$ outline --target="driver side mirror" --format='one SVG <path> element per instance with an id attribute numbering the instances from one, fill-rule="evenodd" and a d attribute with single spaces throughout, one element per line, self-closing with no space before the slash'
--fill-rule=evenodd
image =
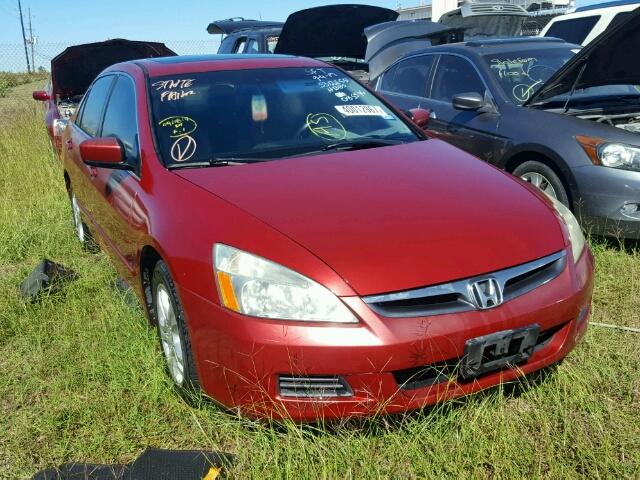
<path id="1" fill-rule="evenodd" d="M 50 100 L 50 96 L 49 95 L 46 91 L 42 90 L 37 90 L 39 91 L 33 91 L 32 94 L 33 99 L 39 101 L 46 101 Z"/>
<path id="2" fill-rule="evenodd" d="M 419 108 L 413 108 L 408 111 L 407 114 L 414 124 L 421 128 L 426 128 L 430 118 L 431 112 L 430 110 Z"/>
<path id="3" fill-rule="evenodd" d="M 453 96 L 452 101 L 453 108 L 458 110 L 471 111 L 476 111 L 480 109 L 485 106 L 485 101 L 484 97 L 480 94 L 476 92 L 469 92 L 467 93 L 463 93 L 457 94 Z"/>
<path id="4" fill-rule="evenodd" d="M 90 166 L 115 169 L 128 170 L 132 170 L 131 166 L 125 162 L 125 151 L 120 141 L 113 137 L 101 138 L 89 139 L 82 142 L 79 147 L 80 151 L 80 155 L 84 163 Z"/>

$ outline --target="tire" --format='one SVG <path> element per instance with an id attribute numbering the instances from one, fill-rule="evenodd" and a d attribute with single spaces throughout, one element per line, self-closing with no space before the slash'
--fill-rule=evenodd
<path id="1" fill-rule="evenodd" d="M 153 322 L 156 326 L 166 369 L 175 386 L 181 394 L 199 394 L 201 390 L 193 355 L 188 331 L 186 327 L 184 314 L 175 285 L 165 261 L 159 260 L 154 267 L 151 284 L 152 290 L 152 301 L 149 310 Z"/>
<path id="2" fill-rule="evenodd" d="M 76 197 L 72 189 L 69 189 L 69 196 L 71 208 L 72 219 L 76 237 L 83 247 L 86 250 L 92 253 L 96 253 L 99 251 L 99 247 L 92 237 L 91 233 L 83 219 Z"/>
<path id="3" fill-rule="evenodd" d="M 530 183 L 538 188 L 551 197 L 557 199 L 566 206 L 570 208 L 569 198 L 561 179 L 552 168 L 540 162 L 534 161 L 526 161 L 513 170 L 512 174 Z"/>

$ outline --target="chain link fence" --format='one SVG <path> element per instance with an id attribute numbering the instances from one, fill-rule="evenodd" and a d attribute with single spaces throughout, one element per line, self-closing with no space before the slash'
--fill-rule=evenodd
<path id="1" fill-rule="evenodd" d="M 33 46 L 27 45 L 26 52 L 24 45 L 20 43 L 14 44 L 0 44 L 0 105 L 23 103 L 30 99 L 30 92 L 35 89 L 43 88 L 48 83 L 50 72 L 50 63 L 52 59 L 73 44 L 67 43 L 39 43 Z M 205 40 L 197 40 L 163 41 L 167 46 L 180 55 L 201 54 L 211 54 L 216 52 L 220 41 L 216 36 Z"/>

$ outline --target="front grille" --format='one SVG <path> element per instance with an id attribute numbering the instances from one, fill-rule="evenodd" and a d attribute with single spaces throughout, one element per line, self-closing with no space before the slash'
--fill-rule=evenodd
<path id="1" fill-rule="evenodd" d="M 308 397 L 318 398 L 341 397 L 349 397 L 354 395 L 349 385 L 343 377 L 339 376 L 297 376 L 281 375 L 278 378 L 279 395 L 283 397 Z"/>
<path id="2" fill-rule="evenodd" d="M 566 263 L 566 253 L 561 251 L 546 257 L 514 267 L 480 276 L 432 286 L 405 291 L 363 297 L 363 301 L 368 304 L 371 309 L 382 316 L 396 318 L 405 317 L 428 316 L 463 312 L 478 309 L 471 287 L 474 282 L 491 278 L 496 280 L 501 289 L 504 302 L 525 294 L 554 279 L 564 270 Z"/>
<path id="3" fill-rule="evenodd" d="M 451 359 L 424 366 L 410 368 L 392 372 L 395 380 L 401 389 L 406 390 L 411 390 L 454 380 L 460 383 L 472 381 L 483 376 L 464 380 L 457 375 L 462 357 L 457 358 Z M 568 322 L 565 322 L 556 326 L 541 332 L 538 336 L 534 349 L 534 351 L 540 350 L 548 345 L 556 334 L 566 326 Z M 489 371 L 487 374 L 494 373 Z"/>

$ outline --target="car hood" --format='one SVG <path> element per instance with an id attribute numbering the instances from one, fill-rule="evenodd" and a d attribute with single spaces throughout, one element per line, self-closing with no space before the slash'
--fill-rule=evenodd
<path id="1" fill-rule="evenodd" d="M 569 93 L 573 90 L 606 85 L 640 85 L 640 63 L 637 59 L 637 52 L 640 47 L 640 8 L 638 8 L 624 21 L 606 30 L 598 37 L 583 48 L 541 86 L 524 105 L 531 105 L 542 102 L 555 96 Z"/>
<path id="2" fill-rule="evenodd" d="M 316 7 L 295 12 L 288 17 L 284 25 L 274 53 L 313 57 L 343 57 L 364 59 L 367 45 L 363 30 L 368 26 L 394 20 L 398 17 L 398 12 L 385 8 L 363 5 L 349 5 L 345 4 Z"/>
<path id="3" fill-rule="evenodd" d="M 366 295 L 414 288 L 473 276 L 524 263 L 561 250 L 564 246 L 564 238 L 556 215 L 548 205 L 526 187 L 503 172 L 439 140 L 434 139 L 404 145 L 280 160 L 240 166 L 173 171 L 178 175 L 241 208 L 297 242 L 331 267 L 360 295 Z"/>
<path id="4" fill-rule="evenodd" d="M 122 39 L 114 39 L 109 41 L 70 46 L 51 60 L 51 75 L 55 93 L 68 96 L 84 94 L 96 76 L 106 68 L 114 64 L 125 61 L 146 58 L 178 55 L 162 43 L 141 41 L 133 41 Z"/>
<path id="5" fill-rule="evenodd" d="M 247 19 L 240 17 L 214 21 L 207 26 L 207 32 L 210 34 L 216 34 L 227 35 L 240 30 L 251 29 L 278 28 L 283 26 L 283 22 L 268 21 Z"/>
<path id="6" fill-rule="evenodd" d="M 438 45 L 446 43 L 460 42 L 464 40 L 464 29 L 453 28 L 425 20 L 407 21 L 394 21 L 373 25 L 364 29 L 367 42 L 365 60 L 369 65 L 369 76 L 372 80 L 379 75 L 390 65 L 403 55 L 433 45 Z"/>

